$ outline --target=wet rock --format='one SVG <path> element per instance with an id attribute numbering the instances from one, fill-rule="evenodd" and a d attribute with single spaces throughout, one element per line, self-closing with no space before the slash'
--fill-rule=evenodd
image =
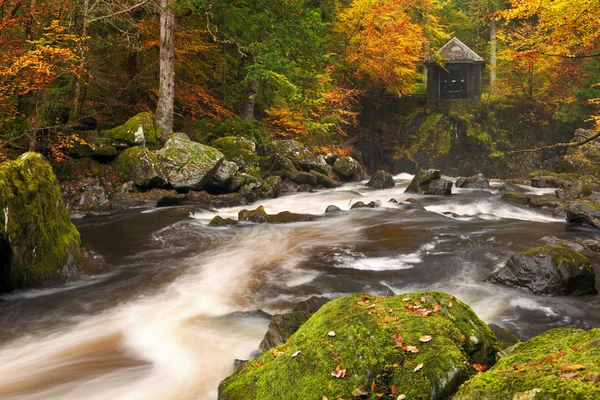
<path id="1" fill-rule="evenodd" d="M 490 188 L 489 182 L 486 177 L 482 174 L 478 174 L 467 178 L 458 178 L 456 182 L 456 187 L 465 188 L 488 189 Z"/>
<path id="2" fill-rule="evenodd" d="M 209 223 L 209 226 L 221 227 L 228 226 L 237 225 L 239 222 L 230 218 L 223 218 L 219 216 L 215 216 Z"/>
<path id="3" fill-rule="evenodd" d="M 550 296 L 569 295 L 574 296 L 597 293 L 595 286 L 595 273 L 590 260 L 583 254 L 563 245 L 542 244 L 541 246 L 522 252 L 514 254 L 504 266 L 487 279 L 492 282 L 505 284 L 514 287 L 525 289 L 533 293 Z"/>
<path id="4" fill-rule="evenodd" d="M 398 204 L 399 202 L 394 198 L 390 198 L 392 199 L 388 200 L 388 203 Z"/>
<path id="5" fill-rule="evenodd" d="M 338 207 L 334 205 L 330 205 L 326 207 L 325 213 L 332 213 L 341 212 L 342 210 Z"/>
<path id="6" fill-rule="evenodd" d="M 169 207 L 182 205 L 182 197 L 176 196 L 164 196 L 166 197 L 161 197 L 156 203 L 155 207 L 159 208 L 164 207 Z"/>
<path id="7" fill-rule="evenodd" d="M 591 196 L 594 189 L 600 189 L 600 181 L 596 177 L 587 175 L 567 174 L 558 174 L 545 171 L 538 171 L 531 174 L 530 175 L 532 187 L 547 188 L 553 188 L 562 189 L 564 192 L 564 197 L 574 199 L 583 198 Z"/>
<path id="8" fill-rule="evenodd" d="M 458 300 L 452 300 L 453 305 L 449 307 L 450 295 L 434 292 L 426 292 L 381 298 L 360 294 L 340 298 L 327 303 L 290 336 L 285 343 L 274 346 L 283 353 L 276 357 L 270 349 L 223 381 L 219 387 L 219 400 L 263 399 L 270 396 L 283 400 L 314 398 L 314 393 L 332 399 L 347 398 L 359 388 L 370 388 L 373 381 L 379 382 L 379 377 L 386 377 L 385 384 L 380 390 L 385 393 L 391 393 L 390 387 L 396 387 L 395 395 L 405 394 L 407 398 L 421 398 L 442 399 L 450 397 L 463 382 L 476 373 L 470 364 L 475 361 L 491 367 L 499 346 L 491 331 L 468 307 Z M 283 323 L 283 329 L 294 328 L 302 318 L 298 315 L 295 319 Z M 431 312 L 435 304 L 440 304 L 440 312 L 426 319 L 421 312 Z M 386 310 L 385 316 L 371 311 L 370 305 Z M 419 342 L 420 335 L 432 335 L 431 341 L 425 343 Z M 346 375 L 338 378 L 332 377 L 332 372 L 343 369 Z M 405 350 L 402 346 L 418 346 L 418 354 Z M 407 312 L 407 303 L 411 305 L 420 302 L 420 308 Z M 336 336 L 328 335 L 333 330 Z"/>
<path id="9" fill-rule="evenodd" d="M 133 181 L 128 181 L 124 183 L 123 183 L 120 188 L 119 191 L 120 193 L 125 194 L 138 192 L 138 188 L 137 187 Z"/>
<path id="10" fill-rule="evenodd" d="M 567 221 L 573 223 L 588 225 L 595 227 L 600 229 L 600 207 L 598 203 L 586 202 L 574 202 L 567 207 L 565 212 Z"/>
<path id="11" fill-rule="evenodd" d="M 281 184 L 282 182 L 280 176 L 270 176 L 257 188 L 256 193 L 260 198 L 277 198 L 281 191 Z"/>
<path id="12" fill-rule="evenodd" d="M 80 234 L 72 223 L 64 203 L 59 184 L 48 161 L 41 154 L 29 152 L 12 161 L 0 163 L 0 292 L 61 280 L 78 273 L 85 262 Z"/>
<path id="13" fill-rule="evenodd" d="M 356 160 L 349 156 L 342 157 L 337 159 L 333 165 L 333 171 L 340 176 L 343 180 L 360 180 L 363 173 L 363 169 L 361 165 Z"/>
<path id="14" fill-rule="evenodd" d="M 144 189 L 165 187 L 167 184 L 167 177 L 163 168 L 156 154 L 146 148 L 136 146 L 126 150 L 117 158 L 115 165 L 115 171 L 123 181 L 132 181 L 138 187 Z"/>
<path id="15" fill-rule="evenodd" d="M 333 166 L 336 161 L 338 160 L 339 156 L 337 153 L 330 153 L 325 156 L 325 160 L 328 165 Z"/>
<path id="16" fill-rule="evenodd" d="M 499 192 L 512 192 L 523 193 L 528 191 L 524 188 L 517 184 L 516 184 L 509 182 L 504 182 L 498 189 Z"/>
<path id="17" fill-rule="evenodd" d="M 158 158 L 167 178 L 169 184 L 174 188 L 180 190 L 201 190 L 212 178 L 224 160 L 224 155 L 216 149 L 199 143 L 193 142 L 183 134 L 175 134 L 169 138 L 161 150 L 157 153 Z"/>
<path id="18" fill-rule="evenodd" d="M 288 223 L 308 221 L 312 221 L 318 219 L 319 217 L 314 215 L 293 213 L 286 211 L 275 214 L 267 214 L 263 206 L 261 206 L 254 210 L 241 210 L 238 214 L 238 220 L 257 223 L 271 223 L 275 224 L 282 223 Z"/>
<path id="19" fill-rule="evenodd" d="M 276 347 L 284 343 L 309 319 L 312 314 L 309 310 L 302 310 L 283 314 L 275 314 L 270 321 L 267 332 L 264 337 L 259 346 L 259 350 L 263 352 L 271 348 Z"/>
<path id="20" fill-rule="evenodd" d="M 212 195 L 205 191 L 190 191 L 185 195 L 185 199 L 192 202 L 204 203 L 205 204 L 215 208 L 227 208 L 241 206 L 246 205 L 248 202 L 241 194 L 237 193 L 233 193 L 217 195 Z"/>
<path id="21" fill-rule="evenodd" d="M 245 176 L 237 175 L 232 177 L 227 189 L 228 192 L 238 192 L 243 186 L 246 182 Z"/>
<path id="22" fill-rule="evenodd" d="M 258 196 L 254 190 L 256 186 L 253 184 L 247 184 L 241 187 L 239 191 L 239 194 L 243 197 L 250 203 L 255 202 L 258 198 Z"/>
<path id="23" fill-rule="evenodd" d="M 109 196 L 103 188 L 97 187 L 87 187 L 83 186 L 81 192 L 77 193 L 69 203 L 67 207 L 71 210 L 86 212 L 99 212 L 111 210 L 112 206 Z"/>
<path id="24" fill-rule="evenodd" d="M 305 192 L 312 193 L 313 191 L 313 187 L 307 184 L 302 184 L 297 186 L 297 192 Z"/>
<path id="25" fill-rule="evenodd" d="M 502 195 L 501 200 L 505 202 L 522 204 L 527 205 L 528 205 L 531 200 L 531 195 L 523 193 L 515 192 L 510 192 Z"/>
<path id="26" fill-rule="evenodd" d="M 145 112 L 137 115 L 131 118 L 124 124 L 109 130 L 100 132 L 101 135 L 110 138 L 114 147 L 119 148 L 124 148 L 136 146 L 154 146 L 158 145 L 161 135 L 159 131 L 155 129 L 153 117 L 150 113 Z"/>
<path id="27" fill-rule="evenodd" d="M 441 178 L 440 170 L 430 169 L 428 170 L 419 170 L 405 191 L 405 193 L 415 193 L 429 195 L 450 195 L 453 184 L 452 182 Z"/>
<path id="28" fill-rule="evenodd" d="M 361 201 L 356 201 L 350 208 L 350 209 L 369 208 L 374 208 L 378 207 L 378 204 L 374 201 L 368 202 L 370 203 L 365 203 Z"/>
<path id="29" fill-rule="evenodd" d="M 385 171 L 380 170 L 376 172 L 376 173 L 367 184 L 367 186 L 372 187 L 376 189 L 384 189 L 391 188 L 395 186 L 394 178 L 391 174 Z"/>
<path id="30" fill-rule="evenodd" d="M 312 186 L 317 186 L 318 182 L 317 177 L 308 172 L 298 171 L 291 171 L 286 174 L 288 179 L 295 183 L 300 184 L 304 184 Z"/>
<path id="31" fill-rule="evenodd" d="M 310 174 L 316 178 L 317 182 L 317 184 L 326 188 L 337 188 L 342 186 L 342 183 L 339 181 L 326 175 L 316 171 L 310 171 Z"/>
<path id="32" fill-rule="evenodd" d="M 331 300 L 325 297 L 316 296 L 312 296 L 306 300 L 300 301 L 294 306 L 292 311 L 308 311 L 312 313 L 316 312 L 323 306 Z"/>
<path id="33" fill-rule="evenodd" d="M 489 399 L 587 399 L 600 398 L 600 364 L 598 360 L 598 349 L 587 346 L 600 336 L 600 328 L 587 331 L 570 328 L 560 328 L 547 331 L 524 342 L 518 343 L 507 357 L 500 359 L 496 365 L 486 372 L 475 376 L 461 387 L 452 398 L 456 400 Z"/>
<path id="34" fill-rule="evenodd" d="M 308 148 L 304 147 L 298 142 L 291 140 L 277 140 L 266 145 L 263 152 L 266 163 L 262 164 L 270 171 L 285 170 L 293 170 L 295 169 L 305 171 L 315 170 L 320 171 L 322 166 L 315 155 Z"/>
<path id="35" fill-rule="evenodd" d="M 234 177 L 237 173 L 239 169 L 238 165 L 233 162 L 228 161 L 224 160 L 214 173 L 211 179 L 206 186 L 220 191 L 224 191 L 228 190 L 231 184 Z M 236 184 L 240 184 L 237 181 Z"/>
<path id="36" fill-rule="evenodd" d="M 499 343 L 500 343 L 503 350 L 520 342 L 518 336 L 503 328 L 495 324 L 488 324 L 489 327 L 494 334 Z"/>

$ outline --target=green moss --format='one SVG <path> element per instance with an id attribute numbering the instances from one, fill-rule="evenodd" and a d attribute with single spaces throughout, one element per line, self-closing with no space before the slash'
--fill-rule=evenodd
<path id="1" fill-rule="evenodd" d="M 460 400 L 483 399 L 512 399 L 516 394 L 536 390 L 535 399 L 569 400 L 574 399 L 600 399 L 600 329 L 595 329 L 587 332 L 575 329 L 562 328 L 548 331 L 516 346 L 510 355 L 502 359 L 490 370 L 473 378 L 462 387 L 454 398 Z"/>
<path id="2" fill-rule="evenodd" d="M 166 185 L 167 178 L 156 154 L 146 148 L 135 146 L 124 151 L 117 159 L 115 165 L 115 171 L 123 181 L 133 181 L 138 187 L 158 187 Z"/>
<path id="3" fill-rule="evenodd" d="M 13 161 L 0 164 L 0 249 L 0 259 L 4 261 L 0 267 L 0 273 L 3 278 L 0 282 L 0 291 L 38 284 L 56 278 L 65 266 L 73 267 L 82 260 L 80 251 L 81 241 L 79 233 L 71 221 L 63 201 L 59 185 L 50 165 L 40 154 L 30 152 Z"/>
<path id="4" fill-rule="evenodd" d="M 101 134 L 110 137 L 114 142 L 119 144 L 156 146 L 159 142 L 161 136 L 160 132 L 155 129 L 153 117 L 150 113 L 145 112 L 136 115 L 122 125 L 106 131 L 102 131 Z"/>
<path id="5" fill-rule="evenodd" d="M 553 264 L 557 266 L 562 262 L 566 262 L 569 263 L 577 261 L 581 263 L 591 265 L 590 260 L 584 255 L 566 246 L 546 244 L 520 253 L 526 256 L 537 257 L 541 255 L 552 257 Z"/>
<path id="6" fill-rule="evenodd" d="M 510 192 L 502 195 L 501 200 L 507 202 L 517 203 L 522 204 L 528 204 L 531 200 L 531 196 L 527 194 L 523 193 L 515 192 Z"/>
<path id="7" fill-rule="evenodd" d="M 489 328 L 478 319 L 468 306 L 444 293 L 426 292 L 390 297 L 378 297 L 360 294 L 340 298 L 326 304 L 280 347 L 266 352 L 257 359 L 246 363 L 234 374 L 221 383 L 220 400 L 255 399 L 321 399 L 323 395 L 330 399 L 350 398 L 358 388 L 369 393 L 363 398 L 376 399 L 380 393 L 386 398 L 392 394 L 392 386 L 396 388 L 395 395 L 404 394 L 411 399 L 447 398 L 458 385 L 475 372 L 470 364 L 476 361 L 491 366 L 499 345 Z M 404 345 L 417 347 L 420 351 L 415 354 L 396 346 L 394 335 L 402 335 Z M 344 378 L 338 378 L 331 375 L 339 366 L 347 371 Z M 421 344 L 419 337 L 431 334 L 431 341 Z M 433 312 L 425 317 L 420 311 L 426 309 Z M 423 367 L 415 372 L 415 368 L 421 363 Z M 440 310 L 433 313 L 437 304 Z M 333 330 L 336 336 L 327 335 Z M 299 350 L 299 355 L 292 357 Z"/>

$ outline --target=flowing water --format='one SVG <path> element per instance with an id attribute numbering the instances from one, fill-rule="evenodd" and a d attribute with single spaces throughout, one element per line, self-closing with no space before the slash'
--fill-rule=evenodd
<path id="1" fill-rule="evenodd" d="M 600 238 L 597 230 L 574 225 L 533 210 L 500 202 L 495 190 L 481 191 L 455 188 L 452 197 L 421 197 L 402 193 L 412 176 L 405 174 L 396 176 L 396 188 L 383 191 L 372 190 L 359 183 L 332 190 L 286 196 L 261 202 L 269 213 L 284 211 L 321 214 L 330 203 L 346 210 L 356 201 L 382 200 L 382 208 L 355 210 L 318 221 L 279 225 L 244 224 L 228 228 L 212 228 L 206 224 L 218 212 L 196 211 L 192 220 L 188 215 L 192 207 L 126 211 L 112 216 L 76 220 L 86 245 L 97 255 L 101 272 L 52 287 L 20 291 L 0 297 L 0 400 L 41 399 L 153 399 L 216 399 L 218 382 L 231 372 L 234 358 L 247 358 L 257 347 L 266 330 L 270 314 L 288 310 L 297 302 L 316 295 L 332 298 L 359 291 L 382 295 L 425 290 L 442 290 L 453 294 L 473 307 L 482 320 L 500 325 L 526 338 L 552 327 L 569 326 L 588 328 L 600 326 L 600 296 L 544 298 L 506 287 L 482 282 L 492 272 L 503 265 L 513 252 L 527 249 L 543 236 L 554 235 L 561 238 Z M 405 206 L 386 202 L 392 197 L 402 201 L 410 197 L 419 198 L 429 212 L 407 211 Z M 221 216 L 235 216 L 241 208 L 217 210 Z"/>

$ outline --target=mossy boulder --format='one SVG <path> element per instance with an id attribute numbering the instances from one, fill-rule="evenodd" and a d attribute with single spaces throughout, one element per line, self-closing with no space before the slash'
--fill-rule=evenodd
<path id="1" fill-rule="evenodd" d="M 510 192 L 502 195 L 501 200 L 505 202 L 512 203 L 522 204 L 527 205 L 530 203 L 532 196 L 528 194 L 524 193 L 516 192 Z"/>
<path id="2" fill-rule="evenodd" d="M 499 192 L 511 192 L 524 193 L 528 190 L 522 187 L 517 184 L 510 182 L 504 182 L 498 189 Z"/>
<path id="3" fill-rule="evenodd" d="M 296 169 L 305 171 L 314 170 L 321 170 L 322 166 L 313 152 L 303 146 L 298 142 L 291 140 L 276 140 L 266 145 L 262 152 L 266 158 L 266 165 L 271 165 L 270 170 L 287 170 Z"/>
<path id="4" fill-rule="evenodd" d="M 596 279 L 594 269 L 590 260 L 583 254 L 566 245 L 545 243 L 540 246 L 512 255 L 504 267 L 492 274 L 488 279 L 490 281 L 524 289 L 536 294 L 552 296 L 563 295 L 576 295 L 596 294 L 595 281 Z"/>
<path id="5" fill-rule="evenodd" d="M 327 303 L 294 333 L 285 344 L 269 350 L 256 359 L 248 362 L 219 385 L 219 400 L 285 399 L 329 399 L 362 397 L 370 399 L 396 397 L 403 394 L 410 399 L 441 399 L 449 397 L 460 384 L 477 372 L 471 364 L 491 366 L 500 347 L 490 329 L 463 303 L 446 294 L 437 292 L 426 292 L 388 297 L 379 297 L 361 294 L 343 297 Z"/>
<path id="6" fill-rule="evenodd" d="M 376 189 L 384 189 L 391 188 L 395 186 L 394 178 L 391 174 L 383 170 L 379 170 L 369 181 L 366 186 L 372 187 Z"/>
<path id="7" fill-rule="evenodd" d="M 529 175 L 532 187 L 547 188 L 554 188 L 563 189 L 566 197 L 573 198 L 582 198 L 590 196 L 593 190 L 600 190 L 600 179 L 594 176 L 577 174 L 561 173 L 555 173 L 543 170 L 533 172 Z"/>
<path id="8" fill-rule="evenodd" d="M 261 198 L 277 198 L 281 191 L 281 178 L 278 176 L 271 176 L 266 179 L 256 190 L 257 195 Z"/>
<path id="9" fill-rule="evenodd" d="M 214 173 L 211 179 L 206 186 L 215 189 L 219 191 L 228 191 L 233 179 L 236 175 L 239 170 L 239 166 L 235 163 L 230 161 L 224 160 Z M 243 185 L 243 181 L 238 183 L 233 187 L 237 186 L 238 190 Z M 235 189 L 230 191 L 236 191 Z"/>
<path id="10" fill-rule="evenodd" d="M 111 138 L 113 146 L 120 148 L 136 146 L 155 146 L 159 143 L 161 136 L 160 132 L 155 128 L 153 116 L 149 113 L 143 112 L 131 118 L 124 124 L 109 130 L 102 131 L 101 135 Z"/>
<path id="11" fill-rule="evenodd" d="M 237 225 L 239 222 L 230 218 L 221 218 L 223 217 L 217 215 L 209 222 L 209 226 L 220 227 L 224 227 L 228 226 Z"/>
<path id="12" fill-rule="evenodd" d="M 157 153 L 160 164 L 164 170 L 169 184 L 174 188 L 180 190 L 200 190 L 209 182 L 226 157 L 218 150 L 212 147 L 203 145 L 192 141 L 184 134 L 179 133 L 174 135 L 169 138 L 161 150 Z"/>
<path id="13" fill-rule="evenodd" d="M 363 173 L 363 169 L 359 162 L 353 158 L 349 156 L 345 156 L 337 159 L 333 165 L 333 171 L 337 174 L 344 180 L 360 180 Z"/>
<path id="14" fill-rule="evenodd" d="M 137 146 L 126 150 L 117 158 L 115 165 L 115 171 L 123 181 L 131 181 L 137 186 L 141 188 L 146 188 L 163 187 L 167 185 L 167 177 L 156 153 L 146 148 Z"/>
<path id="15" fill-rule="evenodd" d="M 600 329 L 585 331 L 568 328 L 551 329 L 527 341 L 517 344 L 510 355 L 501 359 L 492 369 L 476 376 L 463 385 L 453 399 L 458 400 L 501 399 L 545 399 L 560 400 L 583 399 L 600 399 Z M 529 397 L 524 396 L 528 393 Z"/>
<path id="16" fill-rule="evenodd" d="M 337 188 L 342 186 L 343 184 L 338 180 L 322 173 L 315 171 L 310 171 L 310 174 L 314 176 L 317 180 L 317 184 L 326 188 Z"/>
<path id="17" fill-rule="evenodd" d="M 405 191 L 405 193 L 414 193 L 428 195 L 450 195 L 453 182 L 441 178 L 441 171 L 433 169 L 429 169 L 427 170 L 419 170 Z"/>
<path id="18" fill-rule="evenodd" d="M 260 158 L 256 153 L 256 146 L 253 141 L 244 137 L 228 136 L 214 140 L 211 144 L 222 152 L 225 156 L 227 160 L 235 163 L 241 168 L 245 169 L 258 166 Z"/>
<path id="19" fill-rule="evenodd" d="M 100 159 L 110 159 L 117 156 L 117 149 L 112 145 L 112 141 L 110 137 L 101 135 L 96 131 L 81 131 L 75 133 L 83 142 L 75 141 L 72 146 L 67 148 L 67 152 L 70 156 L 82 158 L 83 157 L 92 157 Z"/>
<path id="20" fill-rule="evenodd" d="M 314 215 L 293 213 L 286 211 L 275 214 L 267 214 L 263 206 L 261 206 L 254 210 L 241 210 L 238 214 L 238 220 L 257 223 L 271 223 L 275 224 L 282 223 L 289 223 L 317 220 L 319 217 Z"/>
<path id="21" fill-rule="evenodd" d="M 462 188 L 485 189 L 489 189 L 490 187 L 488 179 L 481 173 L 476 175 L 465 178 L 458 178 L 456 182 L 456 187 Z"/>
<path id="22" fill-rule="evenodd" d="M 571 203 L 566 209 L 566 219 L 568 222 L 580 224 L 589 225 L 600 229 L 600 203 L 589 201 L 585 202 L 584 201 Z"/>
<path id="23" fill-rule="evenodd" d="M 83 260 L 80 235 L 71 221 L 62 198 L 60 187 L 50 165 L 40 154 L 29 152 L 15 160 L 0 164 L 0 292 L 8 291 L 18 288 L 40 284 L 69 276 L 76 273 Z"/>

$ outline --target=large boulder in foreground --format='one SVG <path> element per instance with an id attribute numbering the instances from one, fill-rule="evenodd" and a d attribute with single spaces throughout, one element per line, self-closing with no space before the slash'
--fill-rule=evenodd
<path id="1" fill-rule="evenodd" d="M 211 179 L 225 158 L 223 154 L 215 148 L 203 145 L 192 141 L 183 133 L 176 133 L 170 137 L 163 147 L 157 154 L 161 165 L 164 170 L 169 183 L 173 188 L 181 190 L 201 190 Z"/>
<path id="2" fill-rule="evenodd" d="M 353 158 L 349 156 L 345 156 L 337 159 L 333 165 L 333 171 L 343 179 L 348 181 L 357 180 L 361 180 L 363 173 L 363 169 L 359 162 Z"/>
<path id="3" fill-rule="evenodd" d="M 113 146 L 119 148 L 123 148 L 135 146 L 154 146 L 158 145 L 161 135 L 154 125 L 154 119 L 150 113 L 144 112 L 131 118 L 122 125 L 109 130 L 101 131 L 100 135 L 111 139 Z"/>
<path id="4" fill-rule="evenodd" d="M 419 170 L 405 191 L 405 193 L 414 193 L 428 195 L 450 195 L 453 184 L 451 181 L 441 178 L 441 171 L 433 169 L 426 170 Z"/>
<path id="5" fill-rule="evenodd" d="M 40 154 L 29 152 L 15 160 L 0 164 L 0 292 L 8 291 L 18 288 L 34 285 L 67 277 L 76 273 L 83 260 L 81 249 L 82 244 L 79 233 L 71 221 L 62 198 L 60 187 L 50 165 Z"/>
<path id="6" fill-rule="evenodd" d="M 403 394 L 409 399 L 447 399 L 460 384 L 476 373 L 476 368 L 493 365 L 499 345 L 490 329 L 463 303 L 446 294 L 437 292 L 425 292 L 389 297 L 379 297 L 361 294 L 343 297 L 327 303 L 294 333 L 285 344 L 271 349 L 256 359 L 245 363 L 232 375 L 220 383 L 219 400 L 288 399 L 349 399 L 358 397 L 373 398 L 396 398 Z"/>
<path id="7" fill-rule="evenodd" d="M 376 189 L 384 189 L 391 188 L 395 186 L 394 178 L 391 174 L 382 170 L 376 171 L 376 173 L 367 184 L 367 186 L 372 187 Z"/>
<path id="8" fill-rule="evenodd" d="M 115 165 L 115 171 L 123 181 L 131 181 L 137 186 L 141 188 L 146 188 L 163 187 L 167 185 L 167 178 L 163 168 L 156 154 L 146 148 L 136 146 L 126 150 L 117 159 Z"/>
<path id="9" fill-rule="evenodd" d="M 596 294 L 594 269 L 589 258 L 581 252 L 561 242 L 556 244 L 546 243 L 532 249 L 512 255 L 504 267 L 491 275 L 488 279 L 490 281 L 524 289 L 536 294 L 552 296 L 565 295 L 576 295 Z"/>
<path id="10" fill-rule="evenodd" d="M 569 328 L 551 329 L 527 341 L 517 344 L 507 357 L 502 358 L 492 369 L 476 376 L 463 385 L 453 399 L 458 400 L 493 399 L 600 399 L 600 329 L 585 331 Z"/>

